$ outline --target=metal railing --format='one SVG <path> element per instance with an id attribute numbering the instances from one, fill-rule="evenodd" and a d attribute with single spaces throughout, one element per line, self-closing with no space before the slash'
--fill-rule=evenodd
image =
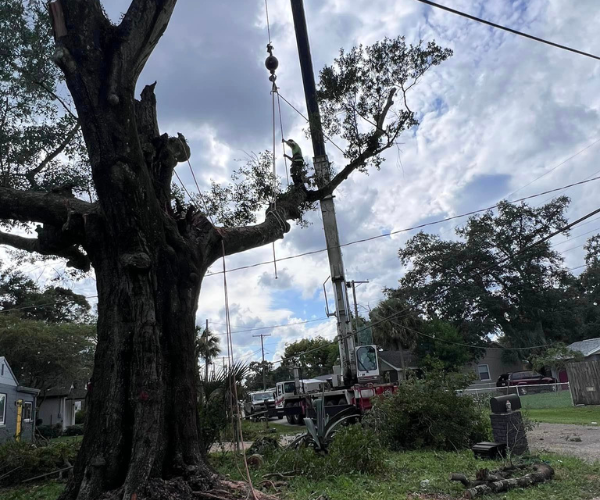
<path id="1" fill-rule="evenodd" d="M 461 394 L 479 398 L 488 398 L 509 394 L 517 394 L 521 399 L 522 407 L 526 409 L 533 409 L 556 408 L 573 406 L 573 402 L 569 382 L 564 383 L 520 385 L 505 387 L 480 387 L 459 391 Z"/>

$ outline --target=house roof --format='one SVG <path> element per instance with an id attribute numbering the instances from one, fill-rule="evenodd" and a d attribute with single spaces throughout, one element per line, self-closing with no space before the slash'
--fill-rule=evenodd
<path id="1" fill-rule="evenodd" d="M 379 358 L 385 362 L 389 365 L 398 370 L 402 368 L 401 354 L 400 351 L 383 351 L 378 353 Z M 419 364 L 417 356 L 411 351 L 406 350 L 403 352 L 404 360 L 404 364 L 407 368 L 411 367 L 412 368 L 418 367 Z"/>
<path id="2" fill-rule="evenodd" d="M 568 349 L 581 352 L 585 358 L 594 354 L 600 353 L 600 338 L 595 338 L 572 343 L 568 347 Z"/>
<path id="3" fill-rule="evenodd" d="M 65 397 L 69 399 L 85 399 L 87 392 L 85 389 L 77 389 L 69 387 L 63 386 L 65 387 L 57 387 L 46 390 L 45 396 L 46 398 L 51 397 Z"/>
<path id="4" fill-rule="evenodd" d="M 3 365 L 7 368 L 8 374 L 13 380 L 15 385 L 19 384 L 8 362 L 4 356 L 0 356 L 0 366 Z"/>
<path id="5" fill-rule="evenodd" d="M 5 357 L 0 355 L 0 365 L 4 365 L 7 370 L 6 376 L 10 376 L 14 382 L 16 386 L 16 390 L 19 392 L 27 393 L 35 395 L 39 394 L 40 391 L 37 389 L 27 387 L 19 385 L 18 381 Z M 2 381 L 0 378 L 0 384 Z"/>

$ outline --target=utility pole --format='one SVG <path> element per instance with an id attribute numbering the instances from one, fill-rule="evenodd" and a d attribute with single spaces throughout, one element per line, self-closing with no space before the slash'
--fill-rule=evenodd
<path id="1" fill-rule="evenodd" d="M 253 337 L 260 337 L 261 341 L 262 359 L 262 375 L 263 387 L 263 391 L 266 390 L 266 379 L 265 366 L 264 345 L 264 337 L 268 337 L 272 335 L 270 334 L 259 334 L 257 335 L 253 335 Z"/>
<path id="2" fill-rule="evenodd" d="M 355 341 L 350 320 L 343 262 L 336 217 L 333 196 L 328 196 L 320 202 L 331 275 L 335 299 L 338 337 L 340 352 L 341 367 L 345 385 L 351 385 L 356 379 Z M 320 189 L 330 182 L 330 165 L 327 157 L 318 104 L 316 94 L 316 88 L 308 35 L 303 3 L 303 0 L 291 0 L 291 4 L 308 115 L 314 155 L 313 159 L 317 184 Z"/>
<path id="3" fill-rule="evenodd" d="M 355 328 L 357 333 L 359 330 L 358 319 L 359 315 L 358 310 L 358 306 L 356 292 L 356 284 L 366 284 L 370 282 L 368 280 L 364 281 L 358 281 L 352 280 L 351 282 L 347 284 L 347 287 L 352 288 L 355 313 Z M 359 340 L 358 338 L 357 341 Z"/>

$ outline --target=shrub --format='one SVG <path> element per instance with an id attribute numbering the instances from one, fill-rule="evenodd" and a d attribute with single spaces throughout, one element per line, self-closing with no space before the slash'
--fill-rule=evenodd
<path id="1" fill-rule="evenodd" d="M 79 441 L 68 441 L 66 442 L 57 442 L 44 446 L 37 446 L 23 442 L 11 442 L 0 445 L 0 481 L 0 487 L 10 486 L 24 480 L 63 468 L 74 462 L 80 445 Z"/>
<path id="2" fill-rule="evenodd" d="M 470 397 L 457 394 L 457 390 L 465 387 L 468 382 L 464 375 L 434 372 L 428 374 L 424 380 L 413 380 L 400 384 L 397 393 L 382 398 L 374 403 L 374 407 L 365 419 L 365 423 L 376 432 L 383 444 L 393 450 L 429 448 L 443 450 L 456 450 L 466 448 L 476 442 L 489 439 L 490 435 L 489 413 L 479 404 Z"/>
<path id="3" fill-rule="evenodd" d="M 331 475 L 336 475 L 343 471 L 347 473 L 380 474 L 386 470 L 385 451 L 381 446 L 374 432 L 357 424 L 342 427 L 335 434 L 328 448 L 328 452 L 316 453 L 312 447 L 306 446 L 297 449 L 283 448 L 275 451 L 269 458 L 266 467 L 273 472 L 290 471 L 312 480 L 319 480 Z"/>
<path id="4" fill-rule="evenodd" d="M 264 456 L 269 456 L 273 454 L 273 452 L 279 449 L 279 442 L 277 438 L 269 436 L 264 436 L 256 439 L 248 450 L 246 454 L 249 455 L 258 454 Z"/>
<path id="5" fill-rule="evenodd" d="M 83 435 L 84 433 L 84 429 L 83 425 L 73 425 L 66 428 L 63 434 L 65 436 L 76 436 Z"/>
<path id="6" fill-rule="evenodd" d="M 75 424 L 84 424 L 86 411 L 85 409 L 81 409 L 83 410 L 78 410 L 75 415 Z"/>
<path id="7" fill-rule="evenodd" d="M 356 472 L 368 474 L 377 474 L 385 471 L 385 462 L 382 448 L 378 438 L 373 430 L 357 424 L 344 427 L 336 433 L 330 446 L 327 458 L 329 469 L 333 472 L 341 468 L 348 472 Z"/>
<path id="8" fill-rule="evenodd" d="M 38 432 L 47 439 L 51 439 L 55 438 L 60 437 L 63 433 L 61 424 L 56 424 L 52 425 L 42 425 L 37 427 Z"/>

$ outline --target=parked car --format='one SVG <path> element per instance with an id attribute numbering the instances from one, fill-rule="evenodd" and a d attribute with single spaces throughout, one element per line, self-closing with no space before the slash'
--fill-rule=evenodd
<path id="1" fill-rule="evenodd" d="M 257 392 L 252 392 L 247 395 L 244 401 L 244 414 L 247 419 L 254 419 L 262 417 L 269 417 L 269 413 L 274 413 L 275 405 L 275 397 L 273 391 L 261 391 Z M 265 411 L 269 412 L 265 413 Z"/>
<path id="2" fill-rule="evenodd" d="M 545 389 L 548 390 L 556 391 L 556 385 L 553 385 L 549 388 L 534 386 L 543 386 L 557 383 L 556 379 L 552 377 L 547 377 L 533 371 L 518 371 L 520 372 L 507 373 L 500 375 L 496 384 L 497 387 L 519 387 L 519 394 L 525 395 L 528 391 L 535 392 L 540 392 Z"/>

